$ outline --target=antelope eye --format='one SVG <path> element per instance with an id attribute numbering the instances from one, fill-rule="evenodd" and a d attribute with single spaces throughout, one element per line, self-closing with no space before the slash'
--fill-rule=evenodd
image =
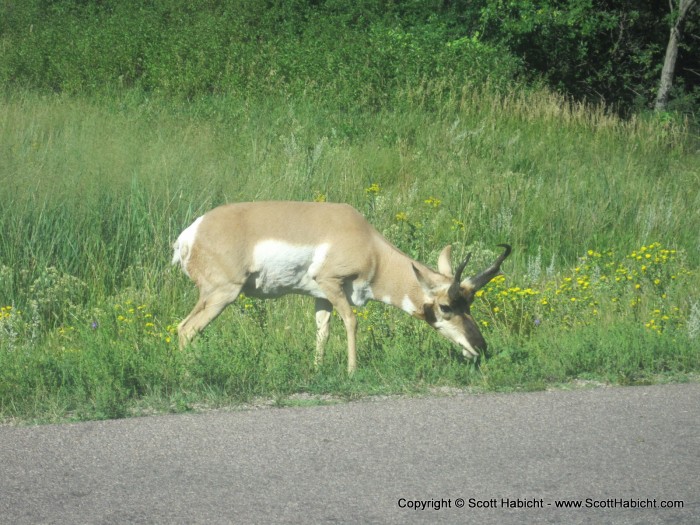
<path id="1" fill-rule="evenodd" d="M 450 305 L 446 304 L 439 304 L 439 307 L 442 312 L 446 314 L 452 313 L 453 312 L 453 308 Z"/>

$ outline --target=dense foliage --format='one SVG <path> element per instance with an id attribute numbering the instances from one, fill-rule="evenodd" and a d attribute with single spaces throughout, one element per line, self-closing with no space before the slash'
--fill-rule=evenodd
<path id="1" fill-rule="evenodd" d="M 231 0 L 0 0 L 0 421 L 87 419 L 221 405 L 262 397 L 283 403 L 296 392 L 347 397 L 376 393 L 419 392 L 443 386 L 482 390 L 539 388 L 578 381 L 633 383 L 695 379 L 700 368 L 700 151 L 692 122 L 698 103 L 698 9 L 686 22 L 670 112 L 646 113 L 653 103 L 671 20 L 667 3 L 624 0 Z M 481 291 L 472 310 L 490 346 L 477 363 L 462 361 L 454 347 L 427 325 L 379 302 L 359 309 L 358 373 L 347 377 L 345 333 L 336 318 L 323 367 L 313 367 L 315 325 L 311 300 L 293 296 L 269 302 L 241 297 L 190 347 L 178 349 L 175 328 L 197 300 L 194 285 L 170 264 L 172 241 L 194 218 L 224 201 L 283 199 L 347 202 L 359 209 L 382 234 L 411 257 L 434 266 L 440 249 L 449 243 L 457 255 L 473 254 L 467 273 L 493 262 L 495 245 L 507 241 L 515 247 L 500 276 Z"/>
<path id="2" fill-rule="evenodd" d="M 206 94 L 233 91 L 255 94 L 311 92 L 355 106 L 368 103 L 374 106 L 387 102 L 396 87 L 439 77 L 455 86 L 477 83 L 507 84 L 517 78 L 529 80 L 542 78 L 558 89 L 577 98 L 603 102 L 622 110 L 649 108 L 657 88 L 672 16 L 667 1 L 639 2 L 632 0 L 413 0 L 364 0 L 353 2 L 337 0 L 237 0 L 232 2 L 159 0 L 1 0 L 0 5 L 0 40 L 4 57 L 0 65 L 0 82 L 73 93 L 128 87 L 190 98 Z M 679 59 L 673 100 L 676 108 L 692 114 L 700 97 L 700 49 L 697 36 L 698 15 L 689 17 Z"/>
<path id="3" fill-rule="evenodd" d="M 669 9 L 671 2 L 661 0 L 640 2 L 636 0 L 548 0 L 536 2 L 529 0 L 484 0 L 480 19 L 486 33 L 494 36 L 494 41 L 506 46 L 510 51 L 523 60 L 528 70 L 542 73 L 551 85 L 580 99 L 600 100 L 619 109 L 642 109 L 648 107 L 655 96 L 674 14 Z M 700 99 L 700 48 L 697 36 L 700 25 L 700 16 L 694 16 L 685 29 L 689 37 L 685 41 L 676 70 L 675 108 L 691 112 L 697 110 L 697 104 Z"/>
<path id="4" fill-rule="evenodd" d="M 260 396 L 282 400 L 297 392 L 338 396 L 421 391 L 440 385 L 481 390 L 533 388 L 577 380 L 628 383 L 691 379 L 700 369 L 700 276 L 698 151 L 678 123 L 636 118 L 622 120 L 599 109 L 573 104 L 548 90 L 498 93 L 471 89 L 444 95 L 440 104 L 429 101 L 430 83 L 403 92 L 402 107 L 359 112 L 321 108 L 311 98 L 278 96 L 254 101 L 228 94 L 172 105 L 137 92 L 111 97 L 48 95 L 22 91 L 2 98 L 0 116 L 0 419 L 88 419 L 225 404 Z M 345 331 L 335 318 L 325 364 L 318 371 L 313 364 L 314 330 L 313 301 L 295 296 L 271 301 L 240 298 L 186 351 L 178 350 L 175 327 L 197 300 L 195 288 L 179 269 L 170 267 L 172 241 L 195 217 L 221 202 L 258 199 L 328 200 L 351 203 L 405 253 L 434 267 L 440 248 L 451 243 L 455 254 L 473 253 L 469 274 L 493 261 L 496 243 L 510 241 L 515 251 L 504 265 L 505 276 L 493 281 L 474 302 L 473 311 L 490 345 L 478 367 L 458 359 L 454 347 L 425 324 L 379 302 L 359 310 L 358 373 L 347 378 Z"/>

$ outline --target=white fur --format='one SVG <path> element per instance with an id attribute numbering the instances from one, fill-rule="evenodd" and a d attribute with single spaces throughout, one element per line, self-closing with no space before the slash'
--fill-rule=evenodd
<path id="1" fill-rule="evenodd" d="M 462 347 L 463 355 L 468 358 L 477 357 L 479 354 L 469 342 L 465 335 L 454 326 L 446 321 L 438 321 L 433 326 L 444 336 Z"/>
<path id="2" fill-rule="evenodd" d="M 187 268 L 191 252 L 192 246 L 196 237 L 196 233 L 203 218 L 201 215 L 192 224 L 182 231 L 173 245 L 173 250 L 174 250 L 172 262 L 173 265 L 180 264 L 185 274 L 189 276 Z"/>
<path id="3" fill-rule="evenodd" d="M 321 298 L 325 296 L 314 279 L 325 260 L 330 244 L 323 244 L 316 246 L 296 245 L 276 240 L 265 240 L 256 244 L 253 250 L 253 262 L 252 271 L 258 273 L 255 283 L 256 289 L 265 296 L 278 296 L 287 293 L 302 293 Z"/>
<path id="4" fill-rule="evenodd" d="M 402 310 L 406 312 L 411 315 L 413 315 L 417 310 L 416 306 L 406 294 L 403 299 L 401 305 Z"/>
<path id="5" fill-rule="evenodd" d="M 328 250 L 330 246 L 327 242 L 319 246 L 314 250 L 311 264 L 308 269 L 308 273 L 310 277 L 315 278 L 320 270 L 327 256 Z"/>
<path id="6" fill-rule="evenodd" d="M 350 297 L 351 303 L 356 306 L 363 306 L 370 300 L 374 298 L 374 296 L 370 284 L 366 281 L 353 281 L 352 286 Z"/>

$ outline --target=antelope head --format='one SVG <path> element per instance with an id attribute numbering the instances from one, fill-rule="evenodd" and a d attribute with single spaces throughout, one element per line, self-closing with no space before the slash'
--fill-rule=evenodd
<path id="1" fill-rule="evenodd" d="M 468 358 L 478 357 L 480 351 L 486 351 L 487 345 L 470 311 L 476 293 L 500 273 L 500 266 L 511 252 L 511 246 L 507 244 L 499 244 L 504 250 L 490 266 L 475 276 L 462 279 L 462 274 L 472 255 L 467 255 L 453 274 L 451 264 L 451 246 L 446 246 L 441 252 L 438 263 L 439 274 L 431 274 L 412 266 L 417 278 L 425 294 L 426 300 L 422 306 L 421 317 L 445 337 L 462 347 L 463 355 Z"/>

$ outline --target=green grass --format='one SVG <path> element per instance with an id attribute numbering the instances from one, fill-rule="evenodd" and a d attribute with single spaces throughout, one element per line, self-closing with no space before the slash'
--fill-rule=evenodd
<path id="1" fill-rule="evenodd" d="M 347 398 L 379 393 L 421 392 L 435 386 L 469 387 L 481 390 L 530 389 L 582 379 L 628 384 L 693 377 L 700 369 L 700 238 L 700 155 L 697 142 L 679 124 L 639 118 L 623 122 L 598 108 L 573 105 L 553 93 L 535 90 L 502 93 L 486 88 L 442 92 L 439 84 L 415 86 L 396 95 L 391 111 L 341 110 L 310 97 L 258 100 L 227 95 L 178 104 L 132 92 L 94 99 L 15 92 L 3 95 L 0 116 L 0 418 L 43 421 L 104 418 L 223 405 L 265 397 L 279 400 L 298 392 Z M 334 319 L 326 361 L 318 372 L 313 366 L 314 326 L 312 301 L 294 296 L 268 302 L 243 299 L 228 308 L 196 343 L 181 353 L 174 340 L 174 326 L 190 311 L 197 297 L 193 284 L 170 264 L 172 241 L 196 216 L 225 201 L 273 199 L 346 201 L 361 210 L 377 228 L 410 255 L 434 266 L 441 247 L 453 243 L 457 255 L 474 252 L 471 272 L 490 259 L 497 243 L 512 242 L 515 251 L 505 264 L 506 279 L 494 281 L 474 305 L 491 349 L 477 364 L 463 362 L 449 343 L 404 313 L 376 303 L 361 311 L 357 375 L 347 378 L 343 324 Z"/>

